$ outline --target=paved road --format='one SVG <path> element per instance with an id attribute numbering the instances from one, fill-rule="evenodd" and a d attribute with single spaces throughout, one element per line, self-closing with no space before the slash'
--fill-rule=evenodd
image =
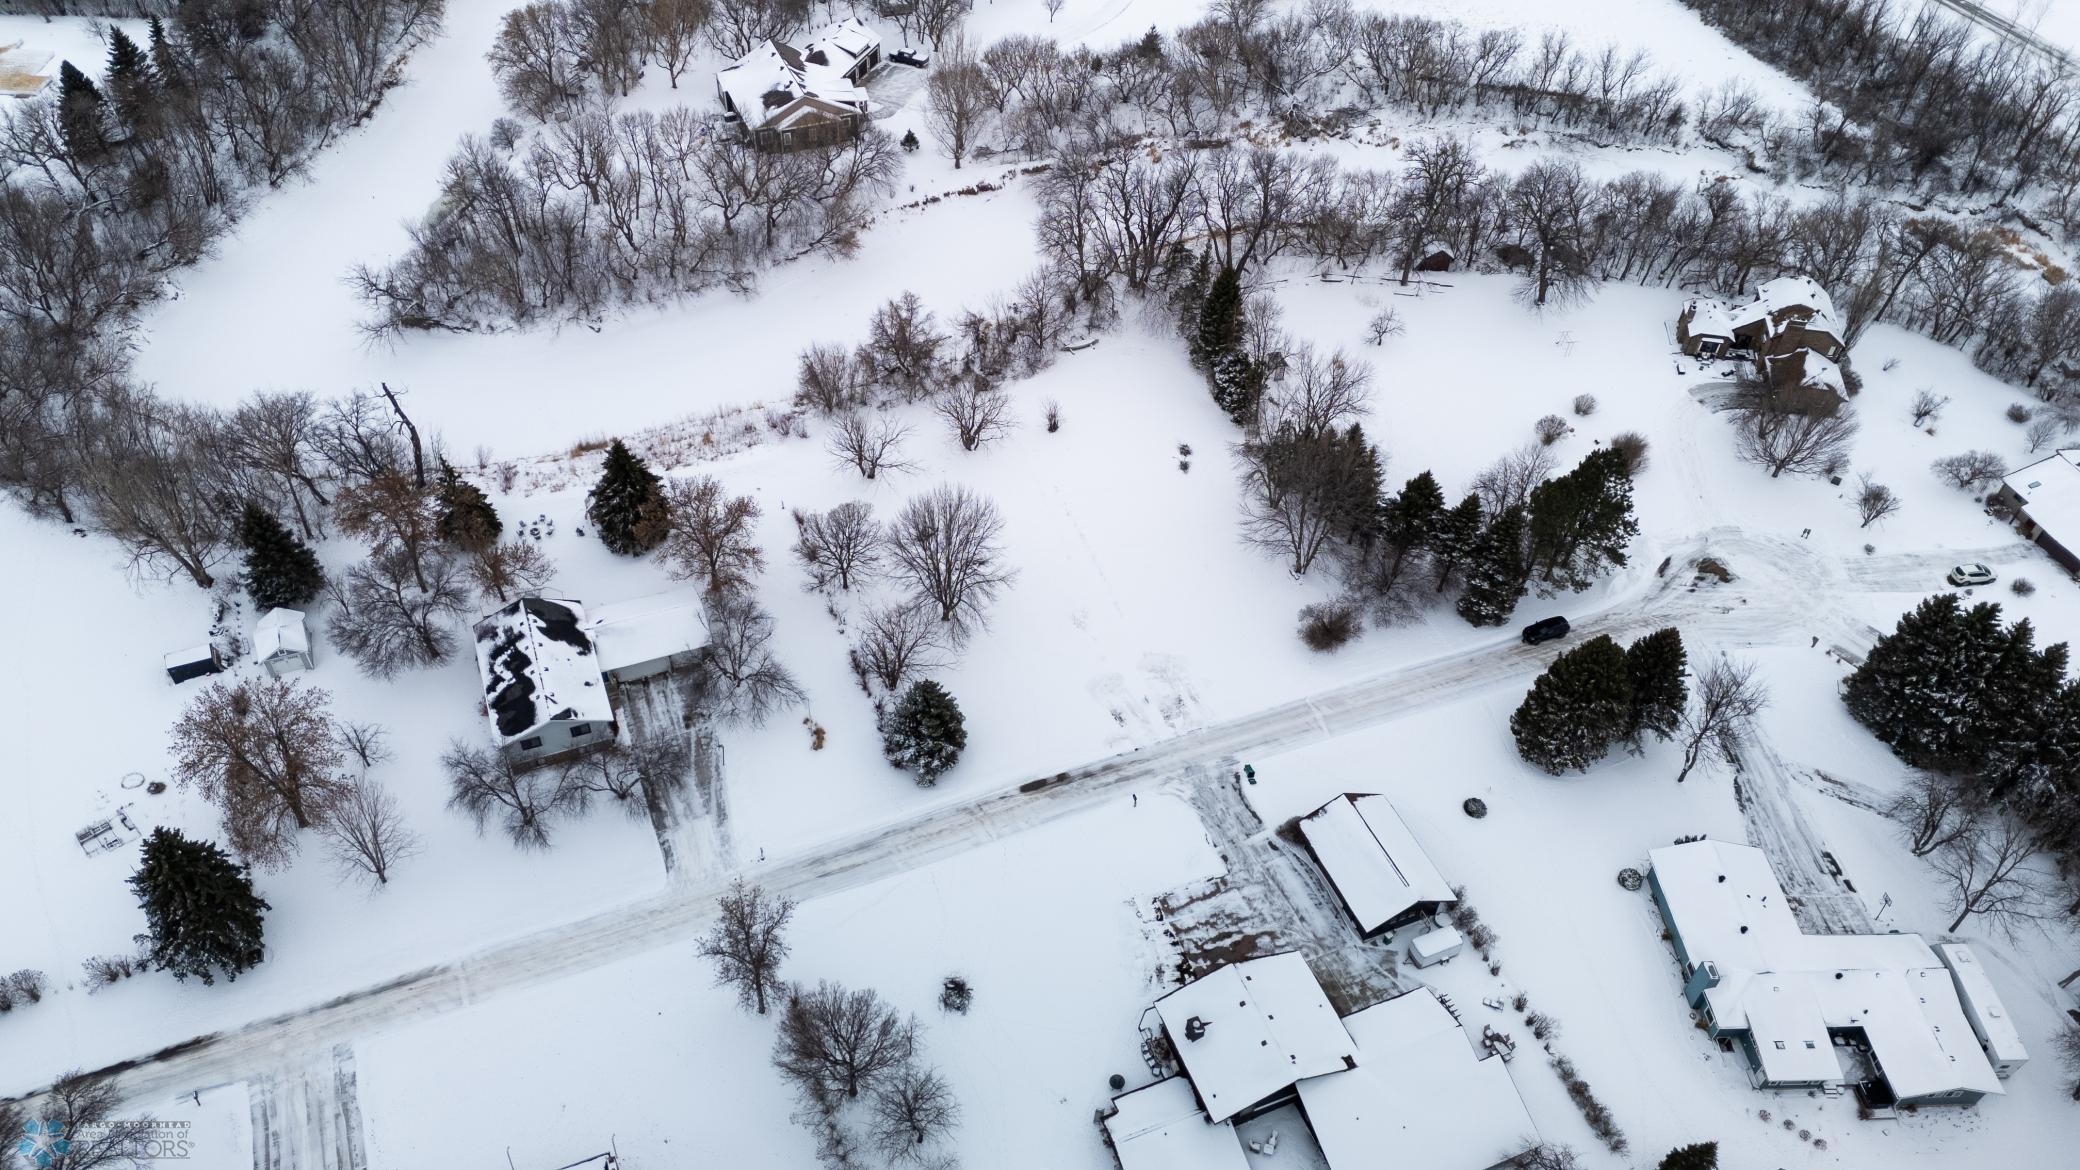
<path id="1" fill-rule="evenodd" d="M 1997 36 L 2018 43 L 2040 55 L 2053 64 L 2063 66 L 2070 64 L 2070 56 L 2064 48 L 2044 40 L 2035 31 L 1972 0 L 1931 0 L 1968 22 L 1989 30 Z"/>
<path id="2" fill-rule="evenodd" d="M 1224 778 L 1223 762 L 1244 754 L 1269 755 L 1381 724 L 1530 673 L 1555 650 L 1522 646 L 1511 631 L 1499 631 L 1475 647 L 1223 722 L 1070 770 L 1014 783 L 969 802 L 941 807 L 830 842 L 813 853 L 761 865 L 760 881 L 774 893 L 804 901 L 875 882 L 1082 811 L 1125 790 Z M 156 1100 L 214 1086 L 275 1076 L 289 1060 L 323 1061 L 339 1044 L 455 1010 L 513 990 L 545 984 L 667 946 L 683 945 L 709 928 L 715 899 L 734 873 L 693 874 L 650 897 L 378 984 L 313 1007 L 202 1037 L 113 1066 L 122 1092 L 132 1100 Z M 1621 641 L 1676 623 L 1697 643 L 1729 646 L 1795 644 L 1810 633 L 1831 639 L 1858 636 L 1868 628 L 1836 611 L 1826 599 L 1840 588 L 1856 589 L 1845 566 L 1828 561 L 1801 541 L 1754 537 L 1716 528 L 1671 554 L 1668 571 L 1639 595 L 1578 623 L 1576 640 L 1603 632 Z M 1733 568 L 1732 583 L 1693 579 L 1687 568 L 1707 552 Z"/>

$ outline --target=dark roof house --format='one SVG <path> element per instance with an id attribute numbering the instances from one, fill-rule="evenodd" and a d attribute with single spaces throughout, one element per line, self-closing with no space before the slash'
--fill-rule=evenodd
<path id="1" fill-rule="evenodd" d="M 584 607 L 575 601 L 523 597 L 477 622 L 474 629 L 476 652 L 484 689 L 484 706 L 494 737 L 508 757 L 532 763 L 564 752 L 612 742 L 613 711 L 593 644 L 584 627 Z"/>

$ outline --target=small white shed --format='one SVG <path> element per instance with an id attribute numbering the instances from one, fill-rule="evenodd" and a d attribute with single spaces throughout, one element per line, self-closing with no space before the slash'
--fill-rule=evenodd
<path id="1" fill-rule="evenodd" d="M 1446 962 L 1465 949 L 1465 939 L 1462 933 L 1454 927 L 1447 925 L 1429 931 L 1412 939 L 1409 945 L 1409 957 L 1416 967 L 1427 967 Z"/>
<path id="2" fill-rule="evenodd" d="M 1970 947 L 1962 942 L 1936 945 L 1935 952 L 1952 976 L 1965 1015 L 1997 1076 L 2005 1079 L 2029 1060 L 2020 1035 L 1985 970 Z"/>
<path id="3" fill-rule="evenodd" d="M 271 677 L 278 677 L 285 672 L 311 669 L 314 665 L 306 615 L 303 611 L 276 607 L 264 614 L 256 625 L 253 642 L 255 657 L 268 671 Z"/>

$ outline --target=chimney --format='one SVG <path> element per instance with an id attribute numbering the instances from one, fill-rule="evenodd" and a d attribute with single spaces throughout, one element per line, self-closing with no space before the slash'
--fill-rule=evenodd
<path id="1" fill-rule="evenodd" d="M 1204 1037 L 1209 1027 L 1208 1023 L 1198 1016 L 1192 1016 L 1186 1022 L 1184 1031 L 1187 1040 L 1196 1041 Z"/>

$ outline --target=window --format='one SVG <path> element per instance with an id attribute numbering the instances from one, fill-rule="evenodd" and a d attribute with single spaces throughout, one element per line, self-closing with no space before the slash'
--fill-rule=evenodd
<path id="1" fill-rule="evenodd" d="M 574 725 L 570 730 L 570 737 L 575 738 L 582 737 L 590 734 L 592 730 L 589 723 Z"/>
<path id="2" fill-rule="evenodd" d="M 1775 1049 L 1782 1050 L 1786 1048 L 1786 1043 L 1781 1040 L 1780 1040 L 1774 1042 Z"/>
<path id="3" fill-rule="evenodd" d="M 1699 346 L 1699 356 L 1707 359 L 1715 357 L 1719 352 L 1721 344 L 1718 340 L 1701 340 Z"/>
<path id="4" fill-rule="evenodd" d="M 1809 1050 L 1815 1049 L 1816 1045 L 1814 1041 L 1808 1040 L 1804 1042 L 1804 1047 Z"/>
<path id="5" fill-rule="evenodd" d="M 538 736 L 520 740 L 518 747 L 523 750 L 534 750 L 540 748 L 543 744 L 543 739 Z"/>

